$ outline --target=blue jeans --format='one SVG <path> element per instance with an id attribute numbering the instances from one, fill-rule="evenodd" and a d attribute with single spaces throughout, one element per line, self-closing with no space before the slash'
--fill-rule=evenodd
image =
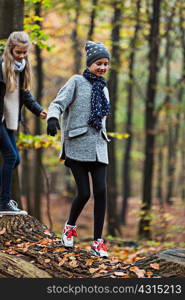
<path id="1" fill-rule="evenodd" d="M 0 196 L 0 202 L 6 203 L 10 201 L 11 197 L 11 189 L 13 170 L 20 162 L 20 159 L 17 146 L 16 147 L 16 142 L 14 134 L 14 131 L 12 130 L 7 129 L 5 123 L 0 123 L 0 150 L 2 154 L 3 160 L 2 168 L 0 170 L 0 183 L 1 187 Z"/>

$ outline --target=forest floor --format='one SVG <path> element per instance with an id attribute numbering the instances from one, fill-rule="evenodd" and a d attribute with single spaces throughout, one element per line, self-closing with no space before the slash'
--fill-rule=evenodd
<path id="1" fill-rule="evenodd" d="M 106 232 L 107 226 L 107 222 L 105 221 L 103 236 L 106 241 L 111 260 L 120 260 L 126 263 L 133 263 L 137 260 L 143 258 L 147 255 L 155 253 L 161 250 L 172 248 L 185 248 L 185 204 L 179 199 L 174 199 L 174 204 L 169 205 L 165 204 L 161 207 L 158 201 L 156 200 L 152 207 L 151 220 L 152 232 L 152 236 L 151 240 L 138 240 L 138 227 L 139 219 L 140 203 L 138 198 L 130 198 L 129 202 L 127 218 L 127 224 L 121 227 L 122 236 L 116 237 L 107 236 Z M 92 241 L 93 233 L 93 199 L 90 199 L 81 214 L 77 222 L 78 230 L 78 237 L 76 241 L 76 246 L 88 251 L 90 248 L 90 241 Z M 69 201 L 57 194 L 52 194 L 50 197 L 50 209 L 53 225 L 52 229 L 60 238 L 63 227 L 68 216 L 71 205 Z M 43 198 L 42 205 L 42 209 L 43 213 L 41 222 L 49 227 L 49 224 L 46 207 L 47 207 L 45 198 Z M 121 204 L 121 199 L 118 199 L 118 211 Z"/>

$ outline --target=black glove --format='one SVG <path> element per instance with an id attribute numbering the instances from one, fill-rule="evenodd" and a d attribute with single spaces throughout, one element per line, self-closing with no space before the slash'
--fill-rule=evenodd
<path id="1" fill-rule="evenodd" d="M 48 135 L 55 136 L 57 133 L 57 129 L 60 129 L 59 123 L 57 118 L 50 118 L 50 120 L 49 118 L 47 122 L 48 124 L 47 129 L 47 133 Z"/>

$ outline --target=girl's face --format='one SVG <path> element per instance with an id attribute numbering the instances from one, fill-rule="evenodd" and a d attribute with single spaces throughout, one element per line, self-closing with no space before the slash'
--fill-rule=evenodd
<path id="1" fill-rule="evenodd" d="M 102 58 L 100 59 L 99 59 L 93 63 L 90 67 L 88 67 L 90 72 L 95 75 L 98 76 L 102 76 L 106 73 L 109 68 L 109 59 L 107 58 Z"/>
<path id="2" fill-rule="evenodd" d="M 28 54 L 29 47 L 28 45 L 24 46 L 26 45 L 17 45 L 12 49 L 12 53 L 13 57 L 15 60 L 20 62 L 21 61 L 26 58 Z"/>

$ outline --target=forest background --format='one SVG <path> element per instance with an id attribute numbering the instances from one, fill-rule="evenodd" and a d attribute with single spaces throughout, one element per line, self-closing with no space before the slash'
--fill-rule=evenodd
<path id="1" fill-rule="evenodd" d="M 185 4 L 183 0 L 121 0 L 25 0 L 17 10 L 18 15 L 23 13 L 24 29 L 30 34 L 33 44 L 31 55 L 34 76 L 33 93 L 42 106 L 47 110 L 49 104 L 55 97 L 58 91 L 72 74 L 81 74 L 86 66 L 84 46 L 87 40 L 100 41 L 106 45 L 112 54 L 111 65 L 107 80 L 111 102 L 111 115 L 108 121 L 108 130 L 111 141 L 108 145 L 110 162 L 108 169 L 108 199 L 106 221 L 104 234 L 107 239 L 123 239 L 129 241 L 136 241 L 143 239 L 154 246 L 163 243 L 168 247 L 178 246 L 184 247 L 185 192 L 184 183 L 185 172 L 184 111 L 185 99 L 184 94 L 185 72 Z M 71 172 L 59 161 L 60 135 L 55 138 L 46 136 L 46 122 L 35 118 L 32 114 L 24 110 L 24 122 L 20 127 L 17 141 L 21 156 L 21 165 L 14 175 L 13 198 L 33 215 L 56 232 L 60 233 L 69 211 L 70 204 L 76 192 Z M 93 211 L 93 197 L 87 205 L 78 222 L 81 237 L 92 237 Z M 1 32 L 1 52 L 6 41 L 9 24 L 7 21 L 0 24 Z M 14 23 L 14 29 L 20 28 L 19 18 Z M 9 1 L 9 9 L 16 9 L 11 6 L 14 1 Z M 5 1 L 1 0 L 0 5 Z"/>

